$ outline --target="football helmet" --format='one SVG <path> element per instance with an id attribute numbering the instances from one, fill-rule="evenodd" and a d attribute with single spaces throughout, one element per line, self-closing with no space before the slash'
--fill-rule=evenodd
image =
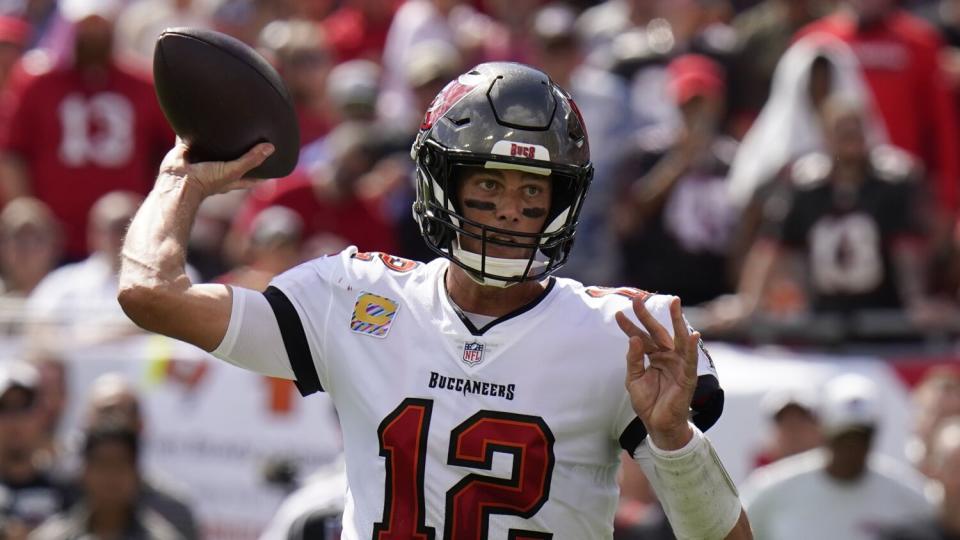
<path id="1" fill-rule="evenodd" d="M 432 250 L 463 268 L 477 283 L 504 287 L 524 281 L 543 279 L 565 264 L 571 249 L 582 204 L 593 175 L 587 136 L 582 118 L 570 95 L 539 70 L 517 63 L 493 62 L 479 65 L 449 83 L 436 97 L 425 115 L 410 155 L 416 162 L 416 199 L 413 205 L 414 217 L 427 244 Z M 456 180 L 463 167 L 511 169 L 549 176 L 552 184 L 550 206 L 544 228 L 538 233 L 527 234 L 485 225 L 465 218 L 458 202 Z M 487 247 L 492 244 L 524 249 L 531 254 L 527 259 L 504 259 L 487 256 Z M 465 236 L 480 240 L 480 254 L 461 249 L 459 239 Z"/>

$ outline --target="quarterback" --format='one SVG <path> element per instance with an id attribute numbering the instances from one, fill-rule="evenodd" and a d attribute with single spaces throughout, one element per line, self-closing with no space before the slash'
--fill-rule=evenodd
<path id="1" fill-rule="evenodd" d="M 294 380 L 302 393 L 329 392 L 341 418 L 348 480 L 342 535 L 348 540 L 509 540 L 610 538 L 617 499 L 618 452 L 625 448 L 639 462 L 657 492 L 678 538 L 750 538 L 750 529 L 735 488 L 703 432 L 719 418 L 723 397 L 711 359 L 682 316 L 679 299 L 628 288 L 598 288 L 551 276 L 567 259 L 592 172 L 583 120 L 569 95 L 538 70 L 516 63 L 481 64 L 448 84 L 430 106 L 411 152 L 417 168 L 417 196 L 412 210 L 426 243 L 441 256 L 428 264 L 350 248 L 337 255 L 309 261 L 275 278 L 266 292 L 190 282 L 184 271 L 186 243 L 198 206 L 206 196 L 250 185 L 242 175 L 263 161 L 273 148 L 263 143 L 233 162 L 187 164 L 182 142 L 167 155 L 155 186 L 130 226 L 124 246 L 119 299 L 127 314 L 141 327 L 195 344 L 226 361 L 260 373 Z"/>

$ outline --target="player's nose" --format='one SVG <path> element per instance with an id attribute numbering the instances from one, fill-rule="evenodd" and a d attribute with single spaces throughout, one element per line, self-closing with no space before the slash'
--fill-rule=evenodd
<path id="1" fill-rule="evenodd" d="M 511 191 L 504 194 L 497 205 L 497 220 L 500 222 L 506 222 L 515 223 L 519 221 L 523 214 L 523 199 L 521 195 Z"/>

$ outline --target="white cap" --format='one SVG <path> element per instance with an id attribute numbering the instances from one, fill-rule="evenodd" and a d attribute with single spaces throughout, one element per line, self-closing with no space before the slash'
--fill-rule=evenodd
<path id="1" fill-rule="evenodd" d="M 0 364 L 0 399 L 4 396 L 9 389 L 19 387 L 30 391 L 34 391 L 37 389 L 39 378 L 37 371 L 31 365 L 16 361 L 5 361 Z"/>
<path id="2" fill-rule="evenodd" d="M 799 387 L 787 387 L 785 388 L 777 388 L 766 393 L 761 400 L 761 409 L 768 417 L 772 418 L 776 417 L 779 413 L 789 406 L 795 406 L 803 409 L 813 414 L 817 414 L 817 397 L 813 388 Z"/>
<path id="3" fill-rule="evenodd" d="M 854 374 L 845 374 L 830 380 L 825 386 L 820 418 L 825 433 L 829 436 L 834 436 L 850 430 L 869 428 L 876 428 L 880 418 L 880 412 L 876 386 L 873 381 L 863 376 Z"/>
<path id="4" fill-rule="evenodd" d="M 114 21 L 120 12 L 122 5 L 119 0 L 60 0 L 60 12 L 64 19 L 70 22 L 78 22 L 93 16 L 98 16 L 110 21 Z"/>

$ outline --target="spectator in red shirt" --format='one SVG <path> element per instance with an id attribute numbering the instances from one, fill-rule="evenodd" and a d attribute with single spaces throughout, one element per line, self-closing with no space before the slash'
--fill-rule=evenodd
<path id="1" fill-rule="evenodd" d="M 802 29 L 798 35 L 822 32 L 834 35 L 849 44 L 861 63 L 866 80 L 874 95 L 876 106 L 885 122 L 891 143 L 917 156 L 925 165 L 935 183 L 934 196 L 946 216 L 955 215 L 958 207 L 958 182 L 960 178 L 960 142 L 955 107 L 939 61 L 943 42 L 934 28 L 900 8 L 895 0 L 847 0 L 837 12 Z"/>
<path id="2" fill-rule="evenodd" d="M 75 24 L 74 58 L 65 65 L 47 69 L 16 85 L 15 94 L 8 103 L 10 120 L 0 138 L 0 187 L 3 201 L 30 194 L 47 204 L 64 227 L 67 257 L 76 261 L 87 253 L 85 238 L 88 212 L 95 201 L 108 192 L 122 190 L 145 194 L 151 185 L 163 152 L 172 144 L 173 136 L 157 104 L 152 85 L 148 78 L 119 63 L 113 52 L 113 21 L 120 7 L 119 1 L 89 2 L 85 0 L 65 0 L 61 6 L 63 17 Z"/>
<path id="3" fill-rule="evenodd" d="M 0 15 L 0 89 L 4 88 L 16 64 L 23 52 L 31 33 L 30 25 L 23 20 L 10 16 Z"/>
<path id="4" fill-rule="evenodd" d="M 385 45 L 388 31 L 395 11 L 399 3 L 395 0 L 344 0 L 341 7 L 324 19 L 321 23 L 337 62 L 359 59 L 379 60 Z"/>
<path id="5" fill-rule="evenodd" d="M 233 235 L 241 237 L 251 234 L 254 219 L 264 210 L 274 206 L 288 207 L 297 213 L 303 222 L 303 234 L 306 258 L 337 252 L 347 246 L 355 245 L 364 251 L 379 251 L 395 254 L 397 244 L 394 229 L 381 213 L 378 199 L 370 200 L 360 196 L 358 192 L 366 174 L 370 172 L 377 155 L 372 143 L 372 128 L 352 122 L 339 125 L 328 135 L 326 144 L 330 155 L 330 163 L 297 170 L 288 178 L 267 181 L 254 189 L 237 215 L 234 225 Z"/>

